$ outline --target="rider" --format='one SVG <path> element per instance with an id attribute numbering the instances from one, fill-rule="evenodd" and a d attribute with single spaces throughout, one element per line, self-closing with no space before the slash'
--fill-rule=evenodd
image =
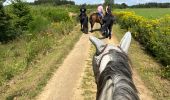
<path id="1" fill-rule="evenodd" d="M 80 9 L 80 13 L 79 17 L 81 17 L 82 14 L 86 14 L 86 4 L 83 4 Z"/>
<path id="2" fill-rule="evenodd" d="M 97 7 L 97 11 L 101 19 L 103 18 L 103 14 L 104 12 L 102 4 L 99 4 L 98 9 Z"/>
<path id="3" fill-rule="evenodd" d="M 111 14 L 111 7 L 109 3 L 106 7 L 105 11 L 106 10 L 105 12 L 107 13 L 105 13 L 106 15 Z"/>

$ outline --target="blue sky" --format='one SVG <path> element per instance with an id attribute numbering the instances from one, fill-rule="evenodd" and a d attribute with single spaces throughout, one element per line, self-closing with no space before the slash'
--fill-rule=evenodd
<path id="1" fill-rule="evenodd" d="M 160 2 L 158 3 L 169 2 L 170 4 L 170 0 L 115 0 L 115 3 L 122 4 L 120 3 L 125 3 L 129 5 L 133 5 L 141 3 L 154 2 Z M 76 4 L 84 4 L 82 3 L 91 4 L 99 4 L 104 2 L 104 0 L 72 0 L 70 1 L 75 1 Z M 29 2 L 34 2 L 34 0 L 25 0 Z"/>

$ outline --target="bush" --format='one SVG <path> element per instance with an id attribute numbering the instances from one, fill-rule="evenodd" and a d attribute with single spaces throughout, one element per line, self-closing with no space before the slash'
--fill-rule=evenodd
<path id="1" fill-rule="evenodd" d="M 17 0 L 13 2 L 12 5 L 12 13 L 14 14 L 14 18 L 13 18 L 14 20 L 14 24 L 15 28 L 16 28 L 21 31 L 24 31 L 28 29 L 28 24 L 31 22 L 32 18 L 30 11 L 30 9 L 28 5 L 20 0 Z"/>
<path id="2" fill-rule="evenodd" d="M 29 32 L 33 33 L 37 33 L 46 29 L 47 29 L 47 28 L 50 23 L 50 21 L 46 18 L 42 16 L 41 16 L 38 15 L 34 16 L 32 21 L 30 22 L 28 26 L 29 28 Z"/>
<path id="3" fill-rule="evenodd" d="M 6 13 L 3 6 L 1 0 L 0 2 L 0 42 L 4 42 L 9 40 L 14 37 L 14 30 L 13 32 L 12 26 L 10 21 L 11 17 L 7 14 Z"/>
<path id="4" fill-rule="evenodd" d="M 160 61 L 164 66 L 169 66 L 170 64 L 170 28 L 170 16 L 168 15 L 164 17 L 159 19 L 151 20 L 144 18 L 140 16 L 135 15 L 135 13 L 133 12 L 117 12 L 116 14 L 118 19 L 118 23 L 122 26 L 121 27 L 126 29 L 132 31 L 132 33 L 133 37 L 137 40 L 142 44 L 145 46 L 146 50 L 148 50 L 152 55 L 156 57 L 156 59 Z M 170 74 L 166 74 L 167 77 Z M 165 68 L 167 69 L 170 68 L 170 67 Z"/>
<path id="5" fill-rule="evenodd" d="M 51 9 L 53 8 L 47 8 L 49 9 L 45 9 L 41 12 L 44 16 L 49 18 L 50 20 L 55 22 L 66 21 L 70 20 L 70 18 L 68 14 L 68 11 L 64 11 L 63 9 L 53 9 L 55 8 Z"/>

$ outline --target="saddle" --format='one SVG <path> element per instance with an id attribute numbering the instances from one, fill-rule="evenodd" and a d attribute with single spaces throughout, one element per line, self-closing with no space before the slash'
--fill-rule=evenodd
<path id="1" fill-rule="evenodd" d="M 100 19 L 104 18 L 103 17 L 102 14 L 101 15 L 98 11 L 97 14 Z"/>

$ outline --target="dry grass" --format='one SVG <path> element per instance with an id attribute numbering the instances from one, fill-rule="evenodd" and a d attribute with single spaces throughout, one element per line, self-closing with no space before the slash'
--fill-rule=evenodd
<path id="1" fill-rule="evenodd" d="M 91 46 L 90 51 L 90 55 L 89 53 L 90 57 L 87 61 L 87 65 L 84 71 L 84 74 L 81 87 L 82 87 L 83 92 L 82 96 L 83 94 L 84 100 L 95 100 L 96 96 L 96 85 L 93 72 L 92 65 L 92 57 L 94 53 L 95 49 L 94 51 L 95 48 Z"/>

